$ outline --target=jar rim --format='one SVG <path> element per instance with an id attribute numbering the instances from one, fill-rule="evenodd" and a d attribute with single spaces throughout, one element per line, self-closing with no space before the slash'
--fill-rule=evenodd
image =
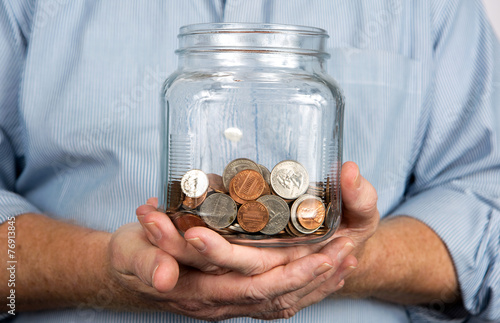
<path id="1" fill-rule="evenodd" d="M 325 40 L 329 37 L 327 31 L 323 29 L 314 27 L 295 25 L 260 23 L 201 23 L 199 24 L 186 25 L 181 27 L 178 35 L 179 43 L 179 47 L 176 51 L 177 54 L 189 53 L 212 52 L 225 52 L 230 51 L 236 53 L 262 53 L 266 54 L 273 53 L 290 53 L 317 56 L 319 58 L 328 58 L 329 54 L 325 50 Z"/>
<path id="2" fill-rule="evenodd" d="M 265 23 L 199 23 L 186 25 L 180 27 L 178 38 L 186 35 L 204 33 L 293 33 L 305 35 L 309 35 L 329 37 L 327 31 L 321 28 L 301 25 Z"/>

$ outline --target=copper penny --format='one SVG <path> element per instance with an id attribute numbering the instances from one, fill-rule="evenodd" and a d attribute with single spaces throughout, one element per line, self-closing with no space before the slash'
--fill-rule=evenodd
<path id="1" fill-rule="evenodd" d="M 311 198 L 310 199 L 306 199 L 299 204 L 296 211 L 296 215 L 299 222 L 305 229 L 310 230 L 314 230 L 320 227 L 323 222 L 325 218 L 325 206 L 320 200 Z"/>
<path id="2" fill-rule="evenodd" d="M 249 201 L 254 200 L 261 196 L 265 189 L 266 183 L 264 179 L 260 173 L 254 170 L 248 169 L 239 172 L 233 177 L 234 183 L 234 191 L 241 199 Z"/>
<path id="3" fill-rule="evenodd" d="M 262 203 L 255 201 L 251 201 L 242 205 L 239 210 L 237 215 L 237 219 L 239 224 L 245 231 L 250 232 L 257 232 L 261 230 L 265 227 L 269 220 L 269 213 L 266 207 Z"/>
<path id="4" fill-rule="evenodd" d="M 267 195 L 271 195 L 271 190 L 269 184 L 265 183 L 265 187 L 263 192 L 262 192 L 261 196 Z"/>
<path id="5" fill-rule="evenodd" d="M 228 193 L 228 190 L 224 187 L 223 180 L 222 176 L 212 173 L 207 174 L 207 175 L 209 182 L 209 188 L 210 188 L 216 192 L 219 193 Z"/>
<path id="6" fill-rule="evenodd" d="M 193 227 L 199 226 L 203 227 L 207 227 L 206 223 L 198 216 L 194 214 L 186 212 L 178 212 L 172 216 L 172 221 L 178 230 L 184 232 Z"/>
<path id="7" fill-rule="evenodd" d="M 183 202 L 182 203 L 183 206 L 188 209 L 194 209 L 201 205 L 205 200 L 207 196 L 207 192 L 205 192 L 202 196 L 198 197 L 192 197 L 186 196 Z"/>
<path id="8" fill-rule="evenodd" d="M 239 204 L 243 204 L 248 202 L 242 199 L 235 193 L 234 188 L 234 182 L 235 181 L 231 180 L 229 186 L 229 194 L 232 199 L 237 203 Z"/>
<path id="9" fill-rule="evenodd" d="M 173 181 L 168 183 L 168 187 L 166 195 L 166 202 L 167 206 L 166 209 L 171 212 L 173 212 L 177 211 L 180 207 L 183 201 L 185 195 L 184 194 L 181 188 L 181 182 L 179 181 Z"/>

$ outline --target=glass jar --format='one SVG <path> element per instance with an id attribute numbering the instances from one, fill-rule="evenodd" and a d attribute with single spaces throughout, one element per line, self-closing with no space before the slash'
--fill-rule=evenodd
<path id="1" fill-rule="evenodd" d="M 168 215 L 181 233 L 194 226 L 206 226 L 219 233 L 231 242 L 257 246 L 288 246 L 292 244 L 319 242 L 331 236 L 339 226 L 341 215 L 340 178 L 344 100 L 339 86 L 325 71 L 325 61 L 329 56 L 324 49 L 327 32 L 321 29 L 302 26 L 266 24 L 229 23 L 188 25 L 180 28 L 179 39 L 179 67 L 165 82 L 162 90 L 161 133 L 161 158 L 159 208 Z"/>

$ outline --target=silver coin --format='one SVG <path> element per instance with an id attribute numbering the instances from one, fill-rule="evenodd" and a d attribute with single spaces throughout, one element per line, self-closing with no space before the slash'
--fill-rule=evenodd
<path id="1" fill-rule="evenodd" d="M 236 218 L 237 214 L 237 207 L 236 203 L 232 200 L 230 196 L 222 193 L 214 193 L 206 198 L 206 199 L 201 206 L 199 215 L 205 222 L 208 226 L 219 229 L 227 227 L 233 223 Z"/>
<path id="2" fill-rule="evenodd" d="M 197 198 L 203 195 L 207 190 L 209 185 L 209 181 L 207 176 L 204 172 L 200 170 L 195 169 L 189 171 L 185 173 L 181 180 L 181 187 L 184 194 L 189 197 L 193 198 Z"/>
<path id="3" fill-rule="evenodd" d="M 227 164 L 223 172 L 223 183 L 226 190 L 229 190 L 229 185 L 232 178 L 238 173 L 243 170 L 250 169 L 254 170 L 260 173 L 262 172 L 259 167 L 256 163 L 249 159 L 245 158 L 240 158 L 234 160 Z"/>
<path id="4" fill-rule="evenodd" d="M 258 164 L 258 166 L 263 177 L 265 181 L 269 186 L 270 184 L 270 177 L 271 173 L 270 172 L 264 165 Z"/>
<path id="5" fill-rule="evenodd" d="M 265 205 L 269 212 L 269 220 L 267 224 L 260 232 L 267 235 L 272 235 L 277 234 L 283 230 L 287 225 L 289 221 L 290 217 L 290 210 L 288 204 L 281 198 L 277 196 L 273 195 L 265 195 L 256 200 Z"/>
<path id="6" fill-rule="evenodd" d="M 341 214 L 342 213 L 337 210 L 336 206 L 331 203 L 329 203 L 327 209 L 325 221 L 325 226 L 329 229 L 334 231 L 335 232 L 338 228 L 340 224 L 341 220 Z"/>
<path id="7" fill-rule="evenodd" d="M 321 227 L 319 226 L 315 229 L 310 230 L 303 227 L 299 222 L 296 215 L 297 209 L 302 202 L 308 199 L 314 199 L 318 200 L 322 202 L 321 198 L 312 195 L 306 194 L 304 194 L 295 200 L 293 204 L 290 211 L 291 215 L 291 224 L 292 222 L 294 228 L 298 231 L 305 234 L 310 234 L 316 231 Z"/>
<path id="8" fill-rule="evenodd" d="M 279 162 L 272 170 L 270 179 L 272 188 L 275 193 L 285 199 L 296 199 L 307 191 L 309 184 L 309 176 L 305 168 L 301 164 L 296 161 L 290 160 Z"/>

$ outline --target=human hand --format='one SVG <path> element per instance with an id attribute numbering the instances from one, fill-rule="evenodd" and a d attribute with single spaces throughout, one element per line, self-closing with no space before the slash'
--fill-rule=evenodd
<path id="1" fill-rule="evenodd" d="M 121 297 L 127 296 L 127 306 L 135 306 L 137 310 L 170 311 L 192 317 L 208 320 L 218 320 L 240 316 L 249 316 L 266 319 L 290 317 L 303 307 L 320 300 L 325 296 L 318 293 L 311 294 L 327 280 L 331 286 L 336 282 L 334 290 L 342 287 L 342 277 L 340 273 L 356 262 L 355 258 L 349 255 L 350 248 L 342 249 L 350 240 L 346 238 L 338 238 L 323 248 L 323 254 L 312 254 L 272 268 L 261 274 L 247 275 L 234 271 L 226 272 L 218 275 L 206 273 L 191 267 L 180 264 L 174 257 L 150 243 L 142 227 L 137 223 L 132 223 L 119 228 L 113 235 L 108 248 L 110 278 L 117 284 L 117 294 Z M 226 259 L 226 268 L 238 268 L 246 260 L 238 259 Z M 331 260 L 326 254 L 341 255 Z M 265 249 L 253 248 L 256 252 Z"/>
<path id="2" fill-rule="evenodd" d="M 259 248 L 234 244 L 230 243 L 219 234 L 210 229 L 202 227 L 193 227 L 186 231 L 183 238 L 178 231 L 168 216 L 156 209 L 157 203 L 157 198 L 150 198 L 146 205 L 142 205 L 136 211 L 139 221 L 142 225 L 150 242 L 172 256 L 182 264 L 197 268 L 205 272 L 219 274 L 231 271 L 235 271 L 245 275 L 254 275 L 263 273 L 277 266 L 286 264 L 296 259 L 318 252 L 331 240 L 316 244 L 273 248 Z M 340 244 L 343 240 L 347 248 L 343 252 L 342 256 L 349 254 L 353 247 L 352 241 L 344 239 L 335 242 Z"/>
<path id="3" fill-rule="evenodd" d="M 358 251 L 363 249 L 364 243 L 376 232 L 380 218 L 379 212 L 377 206 L 377 201 L 378 197 L 375 188 L 360 174 L 359 167 L 353 162 L 347 162 L 343 164 L 341 172 L 341 188 L 343 208 L 341 223 L 335 235 L 349 237 L 353 241 L 355 246 Z"/>

